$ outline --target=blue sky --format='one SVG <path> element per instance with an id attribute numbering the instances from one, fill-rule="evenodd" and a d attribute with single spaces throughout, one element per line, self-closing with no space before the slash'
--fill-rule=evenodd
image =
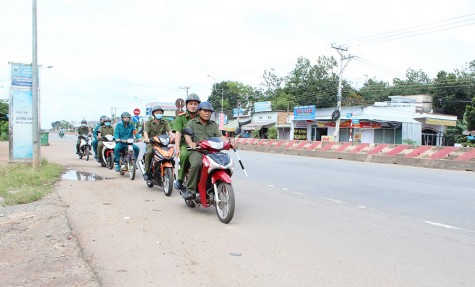
<path id="1" fill-rule="evenodd" d="M 62 0 L 40 0 L 38 4 L 38 63 L 53 68 L 41 70 L 41 123 L 43 128 L 48 128 L 53 120 L 79 121 L 84 118 L 97 120 L 101 114 L 110 114 L 112 107 L 116 107 L 118 112 L 142 107 L 149 101 L 171 102 L 186 95 L 185 90 L 179 88 L 187 86 L 204 99 L 209 95 L 214 81 L 232 80 L 255 86 L 261 84 L 263 71 L 274 68 L 281 77 L 291 71 L 300 56 L 309 58 L 314 64 L 319 55 L 340 57 L 336 50 L 331 48 L 331 43 L 340 43 L 363 36 L 380 35 L 374 44 L 362 44 L 362 38 L 349 48 L 348 53 L 359 57 L 360 61 L 351 61 L 345 71 L 344 78 L 359 87 L 367 77 L 388 81 L 396 77 L 404 78 L 407 68 L 420 69 L 433 78 L 439 70 L 452 71 L 463 67 L 468 62 L 475 59 L 475 1 L 459 1 L 381 1 L 371 0 L 349 1 L 295 1 L 261 0 L 221 1 L 203 0 L 199 1 L 103 0 L 66 1 Z M 0 17 L 0 98 L 7 98 L 9 89 L 9 62 L 31 62 L 31 0 L 2 0 Z M 435 33 L 422 32 L 419 36 L 382 41 L 383 33 L 434 23 L 444 24 L 446 19 L 460 19 L 459 28 L 442 27 Z M 459 18 L 471 14 L 469 18 Z"/>

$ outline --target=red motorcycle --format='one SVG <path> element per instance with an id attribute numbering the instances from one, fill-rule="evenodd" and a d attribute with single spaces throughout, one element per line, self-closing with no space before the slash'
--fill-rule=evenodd
<path id="1" fill-rule="evenodd" d="M 189 207 L 193 208 L 200 205 L 206 208 L 214 205 L 219 220 L 224 223 L 229 223 L 233 218 L 235 207 L 235 200 L 231 177 L 234 170 L 234 164 L 230 157 L 227 153 L 221 152 L 223 150 L 229 150 L 232 144 L 217 137 L 213 137 L 197 143 L 197 147 L 191 150 L 202 152 L 202 166 L 197 187 L 198 191 L 194 199 L 185 200 L 185 204 Z M 183 198 L 185 190 L 180 190 L 180 194 Z M 185 134 L 187 133 L 185 128 Z"/>

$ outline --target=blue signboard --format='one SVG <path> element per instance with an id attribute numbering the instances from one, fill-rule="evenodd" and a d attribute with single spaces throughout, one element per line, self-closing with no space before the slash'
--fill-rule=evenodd
<path id="1" fill-rule="evenodd" d="M 233 117 L 237 117 L 238 115 L 238 109 L 236 108 L 237 109 L 233 109 Z M 239 116 L 243 116 L 243 110 L 241 107 L 239 110 Z"/>
<path id="2" fill-rule="evenodd" d="M 272 111 L 271 102 L 269 101 L 265 101 L 267 102 L 258 102 L 254 103 L 254 111 L 257 112 Z"/>
<path id="3" fill-rule="evenodd" d="M 306 106 L 294 107 L 294 120 L 314 120 L 316 116 L 316 108 L 313 104 L 312 106 Z"/>
<path id="4" fill-rule="evenodd" d="M 23 64 L 12 64 L 11 67 L 11 81 L 12 79 L 11 85 L 14 86 L 28 87 L 32 87 L 32 67 L 31 65 Z"/>
<path id="5" fill-rule="evenodd" d="M 132 118 L 135 123 L 140 122 L 140 117 L 137 115 Z"/>
<path id="6" fill-rule="evenodd" d="M 32 159 L 33 151 L 33 145 L 32 126 L 33 122 L 32 111 L 32 94 L 31 90 L 15 88 L 11 92 L 12 105 L 11 109 L 12 113 L 10 117 L 10 124 L 12 128 L 12 132 L 11 134 L 13 146 L 12 145 L 13 155 L 12 160 L 19 160 Z"/>

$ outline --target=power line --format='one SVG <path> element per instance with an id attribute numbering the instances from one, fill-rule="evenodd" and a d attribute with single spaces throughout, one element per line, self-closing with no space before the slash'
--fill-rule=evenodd
<path id="1" fill-rule="evenodd" d="M 434 22 L 417 26 L 400 29 L 382 33 L 366 36 L 359 37 L 337 43 L 344 46 L 349 47 L 365 45 L 398 39 L 417 36 L 419 35 L 432 33 L 471 25 L 475 25 L 475 13 L 470 14 Z"/>

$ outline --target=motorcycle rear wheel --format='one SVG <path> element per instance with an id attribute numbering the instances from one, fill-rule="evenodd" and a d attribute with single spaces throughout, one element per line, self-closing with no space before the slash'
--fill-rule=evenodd
<path id="1" fill-rule="evenodd" d="M 217 186 L 217 193 L 218 201 L 214 203 L 217 215 L 220 221 L 225 224 L 229 223 L 232 219 L 234 214 L 235 204 L 235 200 L 233 188 L 231 184 L 223 182 L 220 182 Z"/>
<path id="2" fill-rule="evenodd" d="M 128 161 L 128 166 L 129 176 L 131 180 L 133 180 L 135 179 L 136 171 L 136 167 L 135 160 L 132 156 Z"/>
<path id="3" fill-rule="evenodd" d="M 164 171 L 163 184 L 162 182 L 163 188 L 163 190 L 166 196 L 170 196 L 172 194 L 173 188 L 173 181 L 174 179 L 173 170 L 171 167 L 167 167 Z"/>

